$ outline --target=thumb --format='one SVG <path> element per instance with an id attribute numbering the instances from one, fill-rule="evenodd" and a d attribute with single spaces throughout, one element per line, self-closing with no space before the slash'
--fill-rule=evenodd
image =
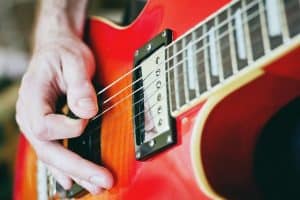
<path id="1" fill-rule="evenodd" d="M 85 63 L 92 63 L 80 59 L 73 56 L 65 56 L 63 64 L 63 71 L 66 84 L 67 88 L 67 99 L 68 105 L 72 112 L 77 116 L 84 119 L 89 119 L 96 115 L 98 111 L 97 97 L 93 86 L 91 80 L 92 74 L 94 70 L 90 70 L 92 66 L 90 66 Z"/>
<path id="2" fill-rule="evenodd" d="M 84 119 L 89 119 L 96 115 L 98 111 L 98 108 L 96 95 L 94 89 L 92 85 L 89 81 L 82 81 L 82 83 L 81 84 L 79 80 L 78 82 L 80 84 L 71 84 L 68 86 L 67 93 L 67 97 L 68 105 L 73 113 L 77 116 Z"/>

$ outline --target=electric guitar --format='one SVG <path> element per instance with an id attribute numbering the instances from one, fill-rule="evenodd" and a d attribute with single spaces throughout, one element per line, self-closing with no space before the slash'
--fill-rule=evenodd
<path id="1" fill-rule="evenodd" d="M 98 91 L 100 111 L 90 122 L 83 135 L 78 138 L 68 140 L 68 147 L 83 157 L 99 164 L 105 165 L 116 176 L 116 182 L 113 188 L 98 196 L 92 196 L 75 184 L 71 190 L 66 191 L 61 188 L 38 160 L 33 150 L 22 135 L 19 143 L 14 190 L 14 199 L 70 199 L 74 198 L 89 199 L 260 199 L 261 195 L 253 173 L 254 152 L 259 134 L 269 119 L 283 107 L 300 95 L 300 4 L 299 0 L 213 0 L 209 1 L 185 0 L 180 1 L 168 0 L 150 0 L 138 18 L 127 27 L 120 27 L 98 17 L 91 17 L 87 22 L 85 38 L 95 55 L 97 64 L 96 81 L 102 87 Z"/>

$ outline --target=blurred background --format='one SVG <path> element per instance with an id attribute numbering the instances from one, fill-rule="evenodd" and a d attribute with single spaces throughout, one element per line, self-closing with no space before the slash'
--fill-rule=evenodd
<path id="1" fill-rule="evenodd" d="M 0 200 L 8 200 L 12 198 L 12 189 L 15 153 L 17 146 L 19 131 L 14 118 L 15 112 L 15 104 L 19 85 L 21 77 L 27 67 L 30 57 L 31 41 L 34 23 L 34 19 L 36 12 L 37 0 L 1 0 L 0 3 Z M 134 6 L 130 0 L 90 0 L 89 4 L 88 13 L 91 15 L 99 15 L 110 19 L 119 24 L 128 24 L 134 17 L 134 15 L 129 15 L 129 11 L 136 10 L 136 4 Z"/>

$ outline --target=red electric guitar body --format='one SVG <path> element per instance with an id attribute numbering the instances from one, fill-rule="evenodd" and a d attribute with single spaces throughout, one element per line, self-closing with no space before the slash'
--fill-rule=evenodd
<path id="1" fill-rule="evenodd" d="M 288 103 L 300 95 L 300 39 L 298 29 L 292 31 L 291 26 L 300 26 L 299 14 L 294 14 L 296 20 L 289 22 L 288 10 L 290 5 L 281 2 L 276 11 L 286 6 L 285 21 L 286 28 L 282 25 L 270 34 L 269 19 L 267 13 L 257 15 L 261 23 L 259 30 L 263 39 L 256 44 L 251 34 L 251 18 L 246 25 L 245 20 L 252 13 L 243 12 L 245 7 L 256 9 L 275 9 L 269 7 L 262 1 L 244 1 L 214 0 L 208 1 L 186 0 L 182 1 L 166 0 L 150 0 L 138 18 L 128 27 L 120 27 L 100 18 L 92 17 L 87 23 L 87 42 L 95 54 L 97 65 L 96 80 L 107 89 L 103 98 L 107 99 L 117 93 L 106 108 L 121 102 L 102 115 L 101 130 L 101 161 L 115 175 L 115 186 L 97 197 L 87 193 L 79 198 L 84 199 L 182 199 L 257 199 L 261 198 L 254 176 L 254 153 L 261 130 L 272 116 Z M 186 70 L 180 70 L 171 75 L 167 74 L 168 94 L 168 112 L 174 121 L 173 131 L 175 143 L 144 159 L 138 161 L 135 146 L 134 124 L 132 119 L 134 115 L 133 98 L 123 99 L 134 92 L 132 87 L 126 87 L 134 81 L 131 73 L 109 87 L 115 81 L 134 68 L 134 60 L 139 49 L 146 44 L 150 50 L 149 41 L 167 29 L 171 29 L 174 40 L 165 47 L 164 62 L 167 69 L 178 66 L 185 67 L 187 72 L 194 59 L 203 65 L 202 75 L 195 69 L 199 76 L 187 73 L 181 76 Z M 14 200 L 38 199 L 39 195 L 37 176 L 37 159 L 33 150 L 22 136 L 19 141 L 14 190 Z M 229 33 L 226 41 L 220 42 L 215 45 L 210 41 L 219 37 L 218 26 L 225 19 L 230 19 L 225 28 Z M 188 41 L 196 40 L 202 37 L 203 50 L 189 49 Z M 176 64 L 181 58 L 176 58 L 171 65 L 168 58 L 173 58 L 182 47 L 181 57 L 187 57 L 187 64 Z M 184 38 L 190 37 L 179 46 L 171 53 L 172 44 Z M 263 45 L 263 53 L 258 55 L 253 51 L 259 45 Z M 292 1 L 294 11 L 299 13 L 299 1 Z M 281 42 L 272 47 L 272 37 L 281 38 Z M 195 32 L 197 26 L 201 27 L 203 37 Z M 231 64 L 224 62 L 227 54 Z M 212 66 L 215 62 L 219 63 L 217 70 Z M 233 66 L 231 71 L 226 69 L 226 65 Z M 193 77 L 195 85 L 188 80 Z M 183 97 L 184 103 L 177 102 Z M 239 11 L 244 18 L 239 19 Z M 206 89 L 201 89 L 202 82 Z M 239 30 L 239 22 L 243 24 Z M 204 52 L 200 56 L 196 52 Z M 242 62 L 245 67 L 239 67 Z M 238 43 L 245 42 L 244 46 Z M 189 37 L 187 33 L 193 33 Z M 276 23 L 272 25 L 276 28 Z M 127 88 L 119 93 L 123 88 Z"/>

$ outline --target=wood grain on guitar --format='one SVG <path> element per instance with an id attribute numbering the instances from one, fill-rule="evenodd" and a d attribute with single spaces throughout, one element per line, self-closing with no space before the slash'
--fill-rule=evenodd
<path id="1" fill-rule="evenodd" d="M 183 1 L 163 0 L 150 0 L 138 18 L 129 27 L 119 27 L 99 18 L 92 17 L 87 24 L 87 33 L 88 43 L 95 54 L 97 65 L 96 77 L 103 89 L 102 111 L 98 114 L 102 122 L 98 124 L 99 130 L 96 134 L 102 139 L 98 149 L 101 154 L 101 163 L 108 167 L 115 175 L 116 183 L 113 188 L 101 195 L 93 197 L 88 193 L 80 199 L 248 199 L 261 199 L 262 195 L 256 183 L 253 166 L 254 155 L 256 140 L 267 121 L 282 107 L 300 95 L 300 2 L 296 0 L 219 0 L 205 1 L 187 0 Z M 22 136 L 20 143 L 15 186 L 15 199 L 37 199 L 37 162 L 34 152 Z M 160 123 L 158 115 L 144 115 L 145 108 L 151 108 L 156 100 L 146 101 L 143 97 L 151 96 L 145 85 L 149 85 L 146 79 L 154 69 L 160 69 L 161 87 L 165 87 L 167 104 L 161 104 L 167 112 L 168 119 L 174 119 L 175 127 L 161 131 L 151 132 L 152 128 L 145 125 L 146 120 Z M 155 145 L 157 135 L 171 130 L 172 145 L 156 154 L 147 154 L 147 159 L 142 161 L 138 160 L 139 139 L 149 146 Z M 135 52 L 146 44 L 145 48 L 151 49 L 151 40 L 168 28 L 173 31 L 173 42 L 164 44 L 147 55 L 148 60 L 134 65 Z M 149 64 L 155 54 L 164 55 L 161 61 L 164 67 Z M 138 137 L 134 133 L 138 128 L 135 120 L 140 110 L 142 114 L 139 123 L 144 125 Z M 141 88 L 133 86 L 137 80 L 142 80 L 141 98 L 133 99 L 134 93 Z M 140 69 L 141 74 L 133 79 L 135 69 Z M 133 108 L 138 101 L 142 101 L 137 112 Z M 151 76 L 155 88 L 158 81 Z M 163 112 L 156 106 L 154 111 Z M 159 95 L 155 95 L 156 99 L 160 99 Z"/>

